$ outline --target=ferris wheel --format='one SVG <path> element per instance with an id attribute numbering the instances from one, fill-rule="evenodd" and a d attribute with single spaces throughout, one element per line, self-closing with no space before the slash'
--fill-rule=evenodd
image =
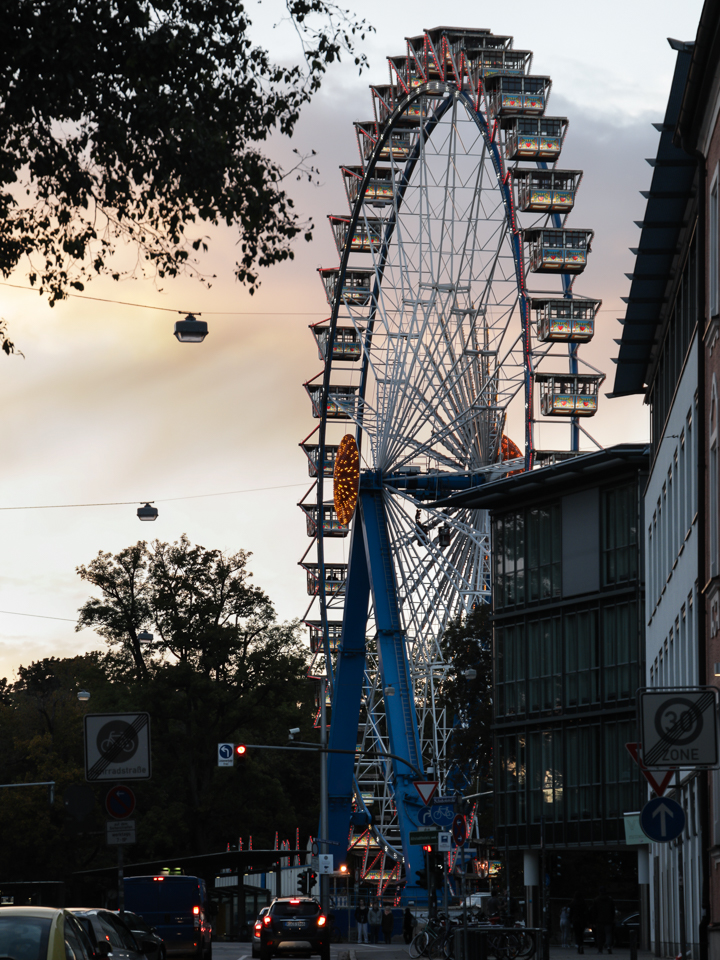
<path id="1" fill-rule="evenodd" d="M 572 283 L 585 267 L 593 232 L 566 226 L 582 173 L 556 167 L 569 121 L 546 114 L 551 78 L 529 74 L 532 52 L 513 49 L 512 38 L 484 31 L 438 28 L 406 40 L 406 54 L 389 58 L 390 83 L 371 86 L 374 119 L 355 124 L 360 163 L 341 167 L 349 211 L 329 217 L 340 263 L 319 271 L 330 307 L 330 319 L 311 327 L 323 366 L 305 385 L 318 426 L 302 444 L 314 483 L 301 502 L 312 544 L 303 558 L 311 601 L 307 615 L 316 676 L 327 676 L 330 689 L 330 747 L 348 754 L 329 754 L 330 836 L 342 851 L 360 843 L 364 869 L 380 860 L 380 883 L 403 868 L 410 887 L 422 865 L 421 848 L 410 845 L 410 833 L 422 826 L 423 804 L 412 780 L 439 780 L 441 796 L 459 776 L 447 755 L 453 720 L 439 705 L 439 693 L 449 668 L 443 649 L 443 632 L 452 618 L 490 600 L 490 538 L 486 512 L 436 505 L 446 497 L 518 469 L 529 469 L 557 454 L 536 449 L 537 424 L 565 423 L 571 452 L 579 447 L 582 418 L 594 414 L 603 374 L 581 362 L 578 345 L 591 339 L 600 301 L 575 294 Z"/>

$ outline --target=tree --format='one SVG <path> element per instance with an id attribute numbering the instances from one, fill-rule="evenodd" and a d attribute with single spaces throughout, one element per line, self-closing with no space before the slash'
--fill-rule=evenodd
<path id="1" fill-rule="evenodd" d="M 366 58 L 355 53 L 355 43 L 371 27 L 326 0 L 286 0 L 285 6 L 303 44 L 303 65 L 280 66 L 248 37 L 251 23 L 242 2 L 221 0 L 200 4 L 192 0 L 22 0 L 5 6 L 0 52 L 0 270 L 6 278 L 27 256 L 31 282 L 50 294 L 51 305 L 95 274 L 124 275 L 142 269 L 161 278 L 188 271 L 201 275 L 197 252 L 208 248 L 202 225 L 226 224 L 240 230 L 240 253 L 235 275 L 253 292 L 258 284 L 258 268 L 292 257 L 291 241 L 301 232 L 311 239 L 312 223 L 302 224 L 282 184 L 286 173 L 259 149 L 273 130 L 291 137 L 302 107 L 318 89 L 328 66 L 348 52 L 362 70 Z M 113 255 L 120 242 L 133 244 L 138 263 L 124 272 Z"/>
<path id="2" fill-rule="evenodd" d="M 314 805 L 305 806 L 301 795 L 316 795 L 317 770 L 291 754 L 282 754 L 278 764 L 272 754 L 248 758 L 234 780 L 217 768 L 217 742 L 284 743 L 290 727 L 299 726 L 310 735 L 312 691 L 306 679 L 306 648 L 299 642 L 296 624 L 277 624 L 271 600 L 250 581 L 245 550 L 229 555 L 193 544 L 184 536 L 176 544 L 140 542 L 114 555 L 101 552 L 89 565 L 77 569 L 81 577 L 101 590 L 101 598 L 90 598 L 81 608 L 78 627 L 92 627 L 108 641 L 109 649 L 104 661 L 107 676 L 112 682 L 104 697 L 121 695 L 126 708 L 149 710 L 152 716 L 154 777 L 146 792 L 152 798 L 153 818 L 144 820 L 146 856 L 169 855 L 172 849 L 203 851 L 218 849 L 221 839 L 236 841 L 243 827 L 238 809 L 249 832 L 293 831 L 295 824 L 315 833 Z M 153 642 L 140 646 L 138 635 L 145 628 L 154 634 Z"/>
<path id="3" fill-rule="evenodd" d="M 455 778 L 458 788 L 465 792 L 465 786 L 476 779 L 487 781 L 491 775 L 492 749 L 492 631 L 489 606 L 479 603 L 469 614 L 459 616 L 450 623 L 443 636 L 442 645 L 445 658 L 450 664 L 448 673 L 440 691 L 440 703 L 448 712 L 454 725 L 450 742 L 450 753 L 456 773 Z M 467 671 L 475 671 L 475 676 L 467 676 Z"/>

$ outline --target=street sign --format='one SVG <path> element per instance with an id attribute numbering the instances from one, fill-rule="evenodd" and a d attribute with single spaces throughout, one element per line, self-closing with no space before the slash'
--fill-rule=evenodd
<path id="1" fill-rule="evenodd" d="M 685 824 L 685 814 L 682 807 L 674 800 L 662 797 L 656 797 L 649 801 L 643 808 L 640 815 L 640 822 L 642 830 L 649 839 L 655 842 L 668 842 L 677 838 L 683 831 Z"/>
<path id="2" fill-rule="evenodd" d="M 462 846 L 465 842 L 467 838 L 467 826 L 465 817 L 458 813 L 453 819 L 452 828 L 452 834 L 454 842 L 458 846 Z"/>
<path id="3" fill-rule="evenodd" d="M 413 783 L 418 792 L 422 801 L 425 806 L 429 805 L 439 785 L 439 781 L 419 780 L 415 780 Z"/>
<path id="4" fill-rule="evenodd" d="M 716 716 L 718 689 L 713 687 L 693 687 L 689 688 L 646 688 L 639 691 L 641 738 L 644 765 L 648 768 L 704 767 L 716 767 L 718 763 L 717 728 Z"/>
<path id="5" fill-rule="evenodd" d="M 114 820 L 106 822 L 106 841 L 108 845 L 115 845 L 134 844 L 136 840 L 135 820 L 118 821 Z"/>
<path id="6" fill-rule="evenodd" d="M 135 809 L 136 802 L 134 793 L 130 788 L 120 785 L 116 785 L 109 790 L 106 796 L 105 804 L 108 814 L 112 817 L 118 820 L 123 820 L 131 816 Z"/>
<path id="7" fill-rule="evenodd" d="M 657 796 L 662 796 L 667 788 L 676 770 L 672 769 L 666 772 L 661 781 L 656 780 L 653 774 L 645 765 L 640 755 L 641 744 L 637 743 L 626 743 L 626 748 L 638 765 L 642 774 L 655 792 Z"/>
<path id="8" fill-rule="evenodd" d="M 318 874 L 332 874 L 334 869 L 334 859 L 333 854 L 318 854 L 311 857 L 311 869 Z"/>
<path id="9" fill-rule="evenodd" d="M 234 744 L 230 743 L 218 743 L 218 767 L 232 767 L 234 763 Z"/>
<path id="10" fill-rule="evenodd" d="M 437 797 L 432 804 L 421 808 L 418 815 L 418 823 L 420 827 L 430 827 L 437 826 L 441 828 L 450 828 L 454 817 L 454 808 L 451 801 L 438 802 Z"/>
<path id="11" fill-rule="evenodd" d="M 420 831 L 409 832 L 409 841 L 410 845 L 422 846 L 423 845 L 436 843 L 438 838 L 438 834 L 437 830 L 424 830 Z"/>
<path id="12" fill-rule="evenodd" d="M 150 716 L 146 713 L 129 713 L 125 714 L 111 714 L 85 715 L 84 722 L 85 773 L 87 781 L 145 780 L 151 778 L 150 727 Z"/>
<path id="13" fill-rule="evenodd" d="M 452 848 L 452 840 L 451 833 L 447 831 L 440 831 L 437 835 L 437 848 L 438 852 L 451 852 Z"/>

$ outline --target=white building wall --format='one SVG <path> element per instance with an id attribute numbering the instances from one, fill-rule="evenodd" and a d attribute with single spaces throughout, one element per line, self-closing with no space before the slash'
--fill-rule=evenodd
<path id="1" fill-rule="evenodd" d="M 697 610 L 702 598 L 698 593 L 697 518 L 698 513 L 697 482 L 698 445 L 702 440 L 702 425 L 697 422 L 696 408 L 697 370 L 697 342 L 695 338 L 687 360 L 645 493 L 646 601 L 646 681 L 648 686 L 690 686 L 699 684 Z M 701 916 L 700 901 L 702 858 L 698 834 L 698 800 L 694 780 L 683 784 L 679 800 L 685 809 L 687 824 L 680 844 L 650 844 L 650 933 L 656 955 L 676 957 L 680 950 L 678 895 L 678 854 L 683 852 L 687 941 L 693 957 L 698 958 L 698 933 Z M 691 772 L 681 770 L 681 777 L 687 777 Z"/>

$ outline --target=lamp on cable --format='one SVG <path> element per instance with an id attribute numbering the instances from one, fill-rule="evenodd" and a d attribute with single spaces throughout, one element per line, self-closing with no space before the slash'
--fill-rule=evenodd
<path id="1" fill-rule="evenodd" d="M 196 319 L 192 314 L 188 314 L 185 319 L 176 321 L 174 327 L 174 334 L 178 341 L 182 343 L 199 343 L 203 341 L 208 333 L 208 327 L 207 322 Z"/>
<path id="2" fill-rule="evenodd" d="M 149 503 L 146 503 L 145 505 L 138 508 L 137 513 L 138 518 L 142 521 L 155 521 L 158 516 L 158 509 L 153 506 Z"/>

